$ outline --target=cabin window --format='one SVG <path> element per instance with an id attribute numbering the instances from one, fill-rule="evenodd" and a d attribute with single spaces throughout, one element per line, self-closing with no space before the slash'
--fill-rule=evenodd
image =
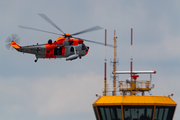
<path id="1" fill-rule="evenodd" d="M 110 111 L 108 107 L 104 109 L 106 110 L 105 111 L 107 120 L 111 120 Z"/>
<path id="2" fill-rule="evenodd" d="M 154 106 L 125 106 L 127 105 L 123 106 L 124 112 L 124 120 L 152 120 L 153 112 L 153 110 Z"/>
<path id="3" fill-rule="evenodd" d="M 99 120 L 98 115 L 96 108 L 96 106 L 93 107 L 96 118 L 96 120 Z"/>
<path id="4" fill-rule="evenodd" d="M 115 109 L 111 108 L 110 108 L 112 119 L 115 120 L 116 118 L 115 113 Z"/>
<path id="5" fill-rule="evenodd" d="M 122 120 L 122 115 L 121 106 L 98 106 L 99 115 L 101 120 Z"/>
<path id="6" fill-rule="evenodd" d="M 62 53 L 62 47 L 55 47 L 54 50 L 54 55 L 61 55 Z"/>
<path id="7" fill-rule="evenodd" d="M 104 108 L 101 107 L 100 109 L 101 117 L 102 120 L 106 120 L 106 118 Z"/>
<path id="8" fill-rule="evenodd" d="M 164 120 L 167 120 L 168 112 L 169 112 L 169 108 L 165 108 L 164 115 Z"/>
<path id="9" fill-rule="evenodd" d="M 155 113 L 155 115 L 154 120 L 171 120 L 173 116 L 175 108 L 176 107 L 170 106 L 156 106 Z"/>
<path id="10" fill-rule="evenodd" d="M 51 51 L 48 49 L 47 52 L 48 53 Z"/>
<path id="11" fill-rule="evenodd" d="M 116 108 L 116 111 L 118 120 L 122 120 L 122 113 L 121 108 Z"/>
<path id="12" fill-rule="evenodd" d="M 74 52 L 74 47 L 71 47 L 70 50 L 70 52 Z"/>

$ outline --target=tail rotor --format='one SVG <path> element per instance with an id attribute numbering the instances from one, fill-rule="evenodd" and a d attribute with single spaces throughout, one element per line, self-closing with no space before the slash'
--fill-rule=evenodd
<path id="1" fill-rule="evenodd" d="M 20 37 L 16 34 L 10 34 L 12 35 L 8 37 L 5 42 L 7 44 L 5 45 L 8 50 L 11 50 L 9 49 L 13 50 L 14 49 L 11 45 L 12 42 L 14 42 L 18 44 L 20 43 Z"/>

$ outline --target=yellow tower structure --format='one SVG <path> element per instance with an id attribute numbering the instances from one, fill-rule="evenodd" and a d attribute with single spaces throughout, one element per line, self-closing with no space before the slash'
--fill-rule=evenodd
<path id="1" fill-rule="evenodd" d="M 170 96 L 159 96 L 145 95 L 145 92 L 149 92 L 153 87 L 153 85 L 151 85 L 152 78 L 152 74 L 156 74 L 156 71 L 133 71 L 132 68 L 132 51 L 131 53 L 131 64 L 130 71 L 116 71 L 112 73 L 115 74 L 130 74 L 130 78 L 129 80 L 119 81 L 119 89 L 120 95 L 114 94 L 113 92 L 112 96 L 107 96 L 109 95 L 99 97 L 92 105 L 94 110 L 95 115 L 97 120 L 173 120 L 173 118 L 177 104 Z M 148 80 L 138 80 L 139 74 L 150 74 L 150 79 Z M 131 46 L 132 44 L 132 28 L 131 30 Z M 131 52 L 132 50 L 132 45 L 131 47 Z M 141 93 L 140 95 L 138 94 Z"/>

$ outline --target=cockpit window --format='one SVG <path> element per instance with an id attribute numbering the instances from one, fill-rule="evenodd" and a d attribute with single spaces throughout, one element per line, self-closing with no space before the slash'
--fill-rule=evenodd
<path id="1" fill-rule="evenodd" d="M 86 48 L 86 47 L 83 43 L 82 45 L 82 50 L 85 50 Z"/>

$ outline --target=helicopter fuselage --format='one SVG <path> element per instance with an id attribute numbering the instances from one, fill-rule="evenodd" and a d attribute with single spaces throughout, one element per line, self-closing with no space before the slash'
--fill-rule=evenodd
<path id="1" fill-rule="evenodd" d="M 84 56 L 88 53 L 89 47 L 85 46 L 85 44 L 79 44 L 75 46 L 63 46 L 53 43 L 50 44 L 48 43 L 44 44 L 41 44 L 25 46 L 18 46 L 20 47 L 15 49 L 18 51 L 24 53 L 34 54 L 36 57 L 35 63 L 40 58 L 46 59 L 45 58 L 49 59 L 52 58 L 66 58 L 66 60 L 73 60 L 78 58 L 78 57 L 80 58 Z"/>

